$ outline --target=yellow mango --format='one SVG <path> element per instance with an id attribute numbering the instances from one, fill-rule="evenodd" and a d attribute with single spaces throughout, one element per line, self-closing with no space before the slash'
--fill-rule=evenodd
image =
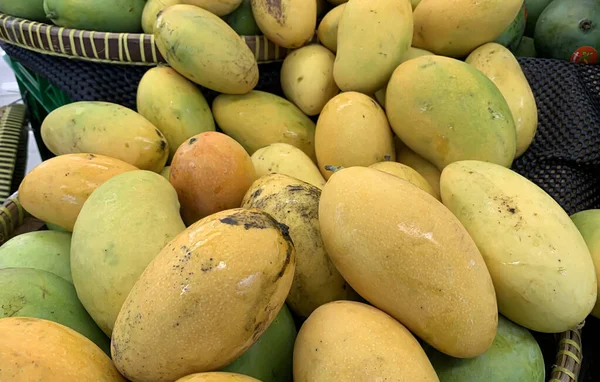
<path id="1" fill-rule="evenodd" d="M 315 148 L 319 169 L 327 180 L 333 173 L 324 166 L 368 166 L 386 159 L 395 161 L 395 152 L 392 133 L 385 114 L 376 101 L 366 95 L 354 92 L 345 92 L 338 95 L 326 104 L 318 119 L 315 140 Z"/>
<path id="2" fill-rule="evenodd" d="M 434 165 L 413 151 L 405 145 L 402 142 L 398 137 L 395 137 L 396 157 L 397 162 L 404 164 L 415 170 L 427 180 L 434 190 L 439 200 L 440 190 L 440 183 L 441 171 Z"/>
<path id="3" fill-rule="evenodd" d="M 178 4 L 166 9 L 158 16 L 154 31 L 157 47 L 167 62 L 179 73 L 190 80 L 198 84 L 221 93 L 234 94 L 245 94 L 254 88 L 258 82 L 258 65 L 254 54 L 239 35 L 223 20 L 207 10 L 192 5 Z"/>
<path id="4" fill-rule="evenodd" d="M 533 93 L 520 65 L 513 54 L 505 47 L 496 43 L 488 43 L 478 48 L 467 57 L 466 62 L 482 72 L 497 86 L 506 100 L 512 113 L 515 124 L 517 137 L 516 157 L 520 156 L 525 152 L 532 142 L 536 133 L 538 122 L 538 111 Z"/>
<path id="5" fill-rule="evenodd" d="M 286 48 L 297 48 L 304 45 L 313 38 L 316 29 L 317 9 L 317 0 L 251 0 L 252 12 L 256 22 L 260 29 L 271 41 L 280 46 Z"/>
<path id="6" fill-rule="evenodd" d="M 431 51 L 437 54 L 450 57 L 461 58 L 465 57 L 478 47 L 484 44 L 495 40 L 513 21 L 522 7 L 523 0 L 490 0 L 486 1 L 456 0 L 450 2 L 446 0 L 422 0 L 414 11 L 414 25 L 413 46 Z"/>
<path id="7" fill-rule="evenodd" d="M 232 12 L 239 7 L 243 0 L 181 0 L 182 4 L 187 4 L 194 5 L 201 8 L 205 9 L 214 14 L 218 16 L 224 16 Z"/>
<path id="8" fill-rule="evenodd" d="M 322 190 L 319 208 L 319 220 L 323 241 L 330 258 L 345 279 L 359 294 L 376 307 L 391 315 L 422 339 L 443 353 L 460 358 L 472 358 L 485 352 L 493 342 L 496 332 L 498 312 L 493 284 L 483 259 L 472 239 L 457 219 L 435 198 L 407 182 L 384 172 L 362 167 L 354 167 L 336 171 Z"/>
<path id="9" fill-rule="evenodd" d="M 114 382 L 125 382 L 124 378 L 119 374 L 106 354 L 92 342 L 77 332 L 60 324 L 42 319 L 19 317 L 0 318 L 0 381 L 21 382 L 39 381 L 50 382 L 81 381 Z"/>
<path id="10" fill-rule="evenodd" d="M 284 143 L 274 143 L 256 151 L 251 157 L 258 178 L 275 173 L 289 176 L 311 184 L 321 189 L 324 185 L 325 181 L 318 168 L 310 158 L 301 150 L 291 145 Z"/>
<path id="11" fill-rule="evenodd" d="M 294 347 L 294 382 L 330 381 L 369 381 L 373 380 L 407 382 L 438 382 L 439 380 L 423 349 L 414 337 L 404 326 L 382 311 L 362 303 L 346 301 L 337 301 L 321 306 L 305 321 L 300 330 Z"/>
<path id="12" fill-rule="evenodd" d="M 600 209 L 590 210 L 582 211 L 571 216 L 571 218 L 583 237 L 590 251 L 594 265 L 597 280 L 600 280 Z M 597 299 L 596 303 L 591 313 L 595 317 L 600 319 L 600 300 Z M 600 296 L 600 283 L 598 283 L 598 288 L 597 295 Z"/>
<path id="13" fill-rule="evenodd" d="M 218 372 L 209 372 L 207 373 L 199 373 L 190 375 L 179 379 L 174 382 L 261 382 L 249 376 L 232 373 Z"/>
<path id="14" fill-rule="evenodd" d="M 139 113 L 146 118 L 163 133 L 169 145 L 169 158 L 171 159 L 180 145 L 193 136 L 206 131 L 215 131 L 215 125 L 210 108 L 204 96 L 198 88 L 170 67 L 161 66 L 150 69 L 146 72 L 140 81 L 137 92 L 137 108 Z"/>
<path id="15" fill-rule="evenodd" d="M 515 126 L 510 108 L 498 88 L 482 73 L 466 63 L 450 58 L 439 56 L 423 56 L 405 62 L 396 69 L 388 85 L 386 96 L 386 112 L 394 132 L 411 149 L 441 169 L 455 161 L 471 159 L 487 161 L 509 167 L 512 163 L 516 149 L 516 137 Z"/>
<path id="16" fill-rule="evenodd" d="M 409 1 L 387 0 L 352 0 L 346 4 L 339 22 L 337 52 L 334 67 L 334 78 L 339 88 L 344 91 L 355 91 L 367 94 L 372 94 L 386 84 L 395 68 L 399 65 L 404 54 L 411 45 L 413 28 L 412 9 Z"/>
<path id="17" fill-rule="evenodd" d="M 330 10 L 323 18 L 319 24 L 317 31 L 317 35 L 320 43 L 332 52 L 337 53 L 337 46 L 339 22 L 346 5 L 347 4 L 343 3 Z"/>
<path id="18" fill-rule="evenodd" d="M 152 34 L 154 26 L 155 25 L 158 13 L 168 7 L 183 2 L 180 0 L 148 0 L 143 10 L 142 17 L 142 28 L 145 34 Z"/>
<path id="19" fill-rule="evenodd" d="M 460 220 L 479 248 L 494 282 L 500 313 L 516 323 L 529 329 L 546 333 L 556 333 L 568 330 L 582 322 L 593 309 L 597 296 L 597 283 L 592 258 L 584 240 L 574 224 L 562 208 L 545 192 L 535 184 L 511 170 L 488 162 L 472 161 L 462 161 L 451 164 L 443 170 L 441 178 L 441 194 L 443 202 Z"/>
<path id="20" fill-rule="evenodd" d="M 319 114 L 327 102 L 340 92 L 333 78 L 333 67 L 335 55 L 323 46 L 316 44 L 312 44 L 293 51 L 285 58 L 281 70 L 281 85 L 286 98 L 292 102 L 305 114 L 311 116 Z"/>
<path id="21" fill-rule="evenodd" d="M 257 208 L 266 212 L 279 222 L 287 226 L 296 251 L 296 268 L 291 289 L 287 299 L 287 304 L 298 316 L 307 317 L 318 307 L 331 301 L 340 300 L 356 299 L 357 295 L 347 284 L 330 260 L 323 246 L 319 226 L 318 214 L 320 190 L 313 186 L 285 175 L 273 174 L 258 179 L 247 192 L 242 203 L 242 208 Z"/>
<path id="22" fill-rule="evenodd" d="M 283 305 L 292 284 L 295 264 L 295 251 L 287 230 L 266 213 L 259 210 L 232 209 L 214 214 L 193 224 L 175 238 L 163 249 L 142 274 L 127 297 L 119 315 L 113 333 L 111 351 L 114 363 L 121 372 L 133 381 L 173 381 L 190 374 L 220 369 L 233 361 L 248 349 L 267 329 Z"/>
<path id="23" fill-rule="evenodd" d="M 100 328 L 110 337 L 118 314 L 123 303 L 129 292 L 146 267 L 171 239 L 184 230 L 185 226 L 179 214 L 179 202 L 174 188 L 161 175 L 146 171 L 132 171 L 115 176 L 100 186 L 88 199 L 82 209 L 73 230 L 71 245 L 71 267 L 73 280 L 79 299 Z"/>
<path id="24" fill-rule="evenodd" d="M 130 109 L 116 104 L 104 102 L 89 102 L 85 101 L 68 104 L 53 111 L 44 119 L 41 129 L 41 134 L 45 144 L 51 152 L 57 155 L 76 153 L 89 153 L 103 155 L 119 159 L 141 169 L 159 172 L 163 169 L 168 158 L 169 148 L 168 142 L 160 131 L 144 117 Z"/>
<path id="25" fill-rule="evenodd" d="M 388 161 L 376 163 L 368 167 L 385 172 L 407 181 L 412 184 L 431 195 L 437 199 L 440 200 L 439 196 L 425 178 L 412 168 L 406 165 L 400 163 Z"/>
<path id="26" fill-rule="evenodd" d="M 316 162 L 314 144 L 315 124 L 292 103 L 276 95 L 260 91 L 253 91 L 247 94 L 239 96 L 222 94 L 216 97 L 213 103 L 213 112 L 216 122 L 223 131 L 242 145 L 251 156 L 257 150 L 273 143 L 288 143 L 298 148 L 308 155 L 312 160 Z"/>
<path id="27" fill-rule="evenodd" d="M 55 224 L 71 232 L 83 205 L 94 190 L 106 181 L 116 175 L 124 172 L 138 170 L 134 166 L 114 158 L 91 154 L 68 154 L 55 157 L 43 162 L 26 175 L 19 188 L 19 199 L 24 209 L 34 216 L 43 221 Z"/>

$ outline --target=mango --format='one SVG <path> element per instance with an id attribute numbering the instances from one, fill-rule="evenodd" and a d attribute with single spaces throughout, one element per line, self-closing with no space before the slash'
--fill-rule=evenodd
<path id="1" fill-rule="evenodd" d="M 367 94 L 371 94 L 385 86 L 395 68 L 399 65 L 404 54 L 411 45 L 413 25 L 412 9 L 409 1 L 387 0 L 379 0 L 375 2 L 370 0 L 352 0 L 346 4 L 339 22 L 337 52 L 333 72 L 336 84 L 342 91 L 354 91 Z"/>
<path id="2" fill-rule="evenodd" d="M 251 157 L 256 173 L 257 178 L 275 173 L 289 176 L 305 182 L 319 188 L 324 187 L 325 181 L 318 168 L 304 152 L 294 146 L 284 143 L 274 143 L 256 151 Z"/>
<path id="3" fill-rule="evenodd" d="M 572 220 L 582 235 L 586 243 L 591 254 L 597 279 L 600 279 L 600 210 L 598 209 L 593 210 L 581 211 L 571 216 Z M 591 313 L 595 318 L 600 318 L 600 303 L 598 299 Z M 600 283 L 598 283 L 599 288 L 596 295 L 600 296 Z"/>
<path id="4" fill-rule="evenodd" d="M 0 270 L 0 318 L 13 317 L 28 317 L 45 319 L 62 324 L 80 333 L 92 341 L 108 354 L 110 341 L 94 322 L 78 299 L 74 286 L 57 275 L 43 270 L 24 268 L 8 268 Z"/>
<path id="5" fill-rule="evenodd" d="M 509 105 L 515 124 L 517 139 L 516 157 L 521 156 L 528 148 L 532 142 L 536 133 L 538 122 L 538 112 L 534 96 L 528 81 L 515 57 L 507 48 L 495 43 L 488 43 L 478 48 L 467 57 L 466 62 L 482 72 L 497 86 Z"/>
<path id="6" fill-rule="evenodd" d="M 175 190 L 162 176 L 151 172 L 138 170 L 117 175 L 98 187 L 85 203 L 74 227 L 71 249 L 71 265 L 74 285 L 80 300 L 101 329 L 110 336 L 122 304 L 136 281 L 150 262 L 172 238 L 184 230 L 185 226 L 179 214 L 179 204 Z"/>
<path id="7" fill-rule="evenodd" d="M 326 104 L 318 119 L 315 140 L 315 148 L 319 169 L 327 180 L 333 173 L 324 166 L 368 166 L 386 159 L 395 161 L 395 152 L 392 133 L 385 114 L 376 101 L 366 95 L 355 92 L 345 92 L 336 96 Z"/>
<path id="8" fill-rule="evenodd" d="M 417 187 L 431 195 L 437 199 L 440 200 L 439 196 L 425 178 L 412 168 L 406 165 L 400 163 L 388 161 L 376 163 L 368 167 L 385 172 L 407 181 Z"/>
<path id="9" fill-rule="evenodd" d="M 147 0 L 146 4 L 143 10 L 142 17 L 142 28 L 145 34 L 152 34 L 157 17 L 158 13 L 162 11 L 166 8 L 173 5 L 181 3 L 181 0 Z"/>
<path id="10" fill-rule="evenodd" d="M 327 0 L 329 3 L 336 6 L 344 3 L 348 2 L 348 0 Z"/>
<path id="11" fill-rule="evenodd" d="M 234 11 L 226 16 L 224 19 L 240 36 L 250 36 L 263 35 L 256 22 L 252 13 L 251 0 L 242 0 L 241 5 Z"/>
<path id="12" fill-rule="evenodd" d="M 214 213 L 239 206 L 246 192 L 256 178 L 254 167 L 252 161 L 246 151 L 233 139 L 223 134 L 214 132 L 206 132 L 193 137 L 179 147 L 173 159 L 170 174 L 170 182 L 176 189 L 181 205 L 181 212 L 184 222 L 189 225 L 205 217 Z"/>
<path id="13" fill-rule="evenodd" d="M 407 182 L 389 174 L 369 168 L 353 167 L 335 172 L 322 191 L 319 207 L 319 220 L 323 242 L 331 260 L 347 282 L 370 303 L 391 315 L 422 339 L 443 353 L 460 358 L 471 358 L 484 353 L 490 346 L 496 334 L 498 312 L 493 284 L 485 264 L 475 244 L 458 220 L 435 198 Z"/>
<path id="14" fill-rule="evenodd" d="M 257 341 L 269 326 L 283 305 L 293 279 L 295 263 L 295 251 L 286 227 L 281 225 L 266 213 L 258 210 L 233 209 L 214 214 L 192 225 L 170 242 L 144 271 L 129 294 L 122 308 L 113 332 L 111 350 L 115 365 L 131 381 L 172 381 L 190 374 L 218 369 L 227 365 L 240 356 Z M 147 333 L 162 333 L 155 337 Z"/>
<path id="15" fill-rule="evenodd" d="M 252 10 L 255 19 L 260 29 L 269 39 L 279 46 L 290 49 L 294 48 L 298 48 L 304 45 L 313 38 L 316 29 L 317 9 L 317 0 L 251 0 Z"/>
<path id="16" fill-rule="evenodd" d="M 324 248 L 319 227 L 318 211 L 321 192 L 317 187 L 284 175 L 273 174 L 258 179 L 247 192 L 242 203 L 242 208 L 257 208 L 266 212 L 279 222 L 287 226 L 296 250 L 296 269 L 291 289 L 287 299 L 287 303 L 296 315 L 302 317 L 307 317 L 318 307 L 330 301 L 356 299 L 357 296 L 334 266 Z"/>
<path id="17" fill-rule="evenodd" d="M 165 168 L 161 171 L 160 175 L 164 177 L 165 179 L 169 181 L 170 179 L 170 166 L 165 166 Z"/>
<path id="18" fill-rule="evenodd" d="M 565 331 L 578 325 L 593 309 L 597 296 L 597 285 L 593 262 L 585 242 L 574 223 L 560 206 L 545 192 L 535 184 L 513 171 L 491 163 L 476 161 L 460 161 L 445 167 L 441 177 L 441 194 L 443 203 L 456 215 L 474 240 L 482 254 L 494 282 L 500 313 L 514 322 L 529 329 L 546 333 L 556 333 Z"/>
<path id="19" fill-rule="evenodd" d="M 439 199 L 440 193 L 440 183 L 441 171 L 434 165 L 410 149 L 397 137 L 395 137 L 394 141 L 396 149 L 396 159 L 398 162 L 408 166 L 417 171 L 431 185 Z"/>
<path id="20" fill-rule="evenodd" d="M 44 0 L 44 8 L 47 18 L 60 27 L 95 31 L 125 33 L 136 33 L 142 31 L 141 24 L 142 15 L 145 4 L 145 0 L 97 0 L 93 1 L 79 0 Z"/>
<path id="21" fill-rule="evenodd" d="M 450 58 L 438 56 L 423 56 L 405 62 L 396 69 L 388 85 L 386 96 L 386 112 L 392 128 L 398 137 L 415 152 L 435 165 L 441 170 L 452 162 L 470 159 L 487 161 L 509 167 L 512 163 L 516 150 L 516 134 L 515 125 L 510 108 L 503 96 L 494 83 L 478 70 L 463 62 Z"/>
<path id="22" fill-rule="evenodd" d="M 294 343 L 297 335 L 296 327 L 292 316 L 286 305 L 284 304 L 278 314 L 265 332 L 244 354 L 227 366 L 220 370 L 227 372 L 243 374 L 257 379 L 263 382 L 279 382 L 292 381 L 292 368 Z"/>
<path id="23" fill-rule="evenodd" d="M 198 373 L 187 376 L 179 379 L 174 382 L 262 382 L 250 377 L 243 375 L 233 373 L 217 372 L 209 372 L 205 373 Z"/>
<path id="24" fill-rule="evenodd" d="M 321 45 L 316 44 L 312 44 L 293 51 L 285 58 L 281 70 L 281 85 L 286 98 L 291 101 L 305 114 L 311 116 L 319 114 L 327 102 L 340 92 L 333 78 L 333 68 L 335 55 Z"/>
<path id="25" fill-rule="evenodd" d="M 334 53 L 337 53 L 337 46 L 339 22 L 346 5 L 345 3 L 337 6 L 329 11 L 323 18 L 319 24 L 317 31 L 318 40 L 321 44 Z"/>
<path id="26" fill-rule="evenodd" d="M 180 145 L 193 136 L 206 131 L 215 131 L 215 125 L 209 105 L 200 90 L 192 83 L 169 67 L 160 66 L 151 69 L 146 72 L 140 81 L 137 92 L 137 108 L 139 113 L 146 118 L 163 133 L 168 143 L 169 151 L 169 159 L 171 159 Z"/>
<path id="27" fill-rule="evenodd" d="M 307 319 L 301 328 L 294 349 L 294 382 L 330 381 L 389 380 L 406 382 L 421 381 L 439 382 L 438 378 L 424 351 L 412 334 L 401 324 L 385 313 L 373 307 L 358 302 L 338 301 L 321 306 Z"/>
<path id="28" fill-rule="evenodd" d="M 0 380 L 15 382 L 46 381 L 51 382 L 76 381 L 125 382 L 124 378 L 117 372 L 110 359 L 95 345 L 89 340 L 75 331 L 57 323 L 35 318 L 13 317 L 0 319 Z"/>
<path id="29" fill-rule="evenodd" d="M 19 188 L 19 199 L 24 209 L 37 218 L 43 221 L 52 223 L 71 231 L 83 204 L 94 190 L 103 183 L 115 175 L 128 171 L 138 170 L 137 168 L 120 160 L 100 155 L 88 154 L 68 154 L 55 157 L 43 162 L 26 175 Z"/>
<path id="30" fill-rule="evenodd" d="M 535 43 L 534 39 L 526 36 L 524 36 L 519 46 L 516 50 L 515 52 L 515 56 L 520 57 L 533 57 L 533 58 L 537 57 L 537 52 L 535 47 Z"/>
<path id="31" fill-rule="evenodd" d="M 441 382 L 478 382 L 483 381 L 506 382 L 546 382 L 544 359 L 540 348 L 534 337 L 525 329 L 499 315 L 497 334 L 489 350 L 478 357 L 471 359 L 458 359 L 447 356 L 430 347 L 426 347 L 425 350 L 439 377 Z"/>
<path id="32" fill-rule="evenodd" d="M 72 281 L 70 263 L 70 256 L 71 234 L 66 232 L 46 231 L 34 231 L 15 236 L 3 244 L 0 248 L 0 269 L 5 268 L 29 268 L 47 271 L 56 275 L 71 283 Z"/>
<path id="33" fill-rule="evenodd" d="M 415 8 L 419 5 L 422 0 L 411 0 L 411 5 L 413 9 L 413 12 Z"/>
<path id="34" fill-rule="evenodd" d="M 288 143 L 300 149 L 316 162 L 314 147 L 315 124 L 293 104 L 285 99 L 270 93 L 258 91 L 253 91 L 245 95 L 239 96 L 222 94 L 216 97 L 213 103 L 213 112 L 216 122 L 223 131 L 242 145 L 250 155 L 259 149 L 274 143 Z"/>
<path id="35" fill-rule="evenodd" d="M 66 232 L 70 232 L 65 229 L 57 225 L 47 222 L 45 222 L 45 224 L 48 229 L 49 230 L 53 231 Z"/>
<path id="36" fill-rule="evenodd" d="M 465 57 L 478 47 L 484 44 L 495 40 L 513 21 L 522 7 L 523 0 L 490 0 L 485 2 L 468 0 L 457 0 L 450 2 L 443 0 L 422 0 L 419 5 L 414 11 L 414 27 L 413 46 L 431 51 L 436 54 L 456 58 L 461 58 Z"/>
<path id="37" fill-rule="evenodd" d="M 181 2 L 185 4 L 190 4 L 205 9 L 214 14 L 218 16 L 224 16 L 232 12 L 239 7 L 243 0 L 182 0 Z"/>
<path id="38" fill-rule="evenodd" d="M 85 101 L 68 104 L 53 111 L 44 119 L 41 129 L 41 134 L 44 142 L 50 151 L 56 155 L 61 155 L 75 153 L 89 153 L 103 155 L 122 160 L 138 168 L 157 172 L 161 171 L 167 160 L 169 151 L 168 142 L 160 131 L 145 118 L 132 110 L 116 104 L 104 102 L 89 102 Z"/>
<path id="39" fill-rule="evenodd" d="M 11 0 L 0 0 L 0 12 L 12 16 L 40 22 L 47 22 L 43 4 L 45 0 L 25 0 L 16 2 Z"/>
<path id="40" fill-rule="evenodd" d="M 205 87 L 221 93 L 236 94 L 245 94 L 254 88 L 258 82 L 259 75 L 257 62 L 254 54 L 239 35 L 224 21 L 217 16 L 201 8 L 191 5 L 179 4 L 167 8 L 158 16 L 154 30 L 157 47 L 170 66 L 183 76 L 196 83 Z"/>

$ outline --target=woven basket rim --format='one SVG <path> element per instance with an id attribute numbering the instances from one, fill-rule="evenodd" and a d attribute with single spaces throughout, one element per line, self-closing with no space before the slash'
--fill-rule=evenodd
<path id="1" fill-rule="evenodd" d="M 33 21 L 0 13 L 0 40 L 11 44 L 43 54 L 100 63 L 106 63 L 122 65 L 133 65 L 154 66 L 158 64 L 167 63 L 156 46 L 153 34 L 137 33 L 120 33 L 93 31 L 66 28 Z M 268 40 L 266 36 L 240 36 L 254 54 L 258 63 L 266 63 L 283 60 L 288 53 L 288 49 L 279 46 Z"/>

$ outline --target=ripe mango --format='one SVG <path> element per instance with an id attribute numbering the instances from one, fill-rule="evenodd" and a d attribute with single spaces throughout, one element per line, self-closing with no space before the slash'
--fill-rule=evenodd
<path id="1" fill-rule="evenodd" d="M 371 306 L 356 302 L 338 301 L 321 306 L 308 318 L 301 328 L 294 348 L 294 381 L 299 382 L 328 381 L 363 381 L 372 380 L 410 382 L 418 381 L 429 382 L 439 382 L 438 378 L 424 351 L 412 334 L 401 324 L 385 313 Z"/>
<path id="2" fill-rule="evenodd" d="M 317 32 L 318 39 L 321 44 L 334 53 L 337 53 L 337 47 L 339 22 L 346 5 L 345 3 L 337 6 L 329 11 L 323 18 L 319 24 Z"/>
<path id="3" fill-rule="evenodd" d="M 170 172 L 170 182 L 176 189 L 182 208 L 181 212 L 184 222 L 189 225 L 211 214 L 228 209 L 239 207 L 246 192 L 256 178 L 254 167 L 252 161 L 246 151 L 233 139 L 223 134 L 215 132 L 206 132 L 193 137 L 179 147 L 173 159 Z"/>
<path id="4" fill-rule="evenodd" d="M 205 373 L 198 373 L 187 376 L 179 379 L 174 382 L 262 382 L 258 380 L 244 375 L 232 373 L 220 372 L 209 372 Z"/>
<path id="5" fill-rule="evenodd" d="M 143 10 L 142 17 L 142 28 L 145 34 L 152 34 L 157 17 L 159 12 L 170 6 L 181 3 L 181 0 L 147 0 L 146 4 Z"/>
<path id="6" fill-rule="evenodd" d="M 435 198 L 407 182 L 389 174 L 369 168 L 353 167 L 335 172 L 322 190 L 319 208 L 319 221 L 325 249 L 344 278 L 367 301 L 391 315 L 422 339 L 444 353 L 455 357 L 468 358 L 480 355 L 490 347 L 496 333 L 498 311 L 493 284 L 485 264 L 475 244 L 458 220 Z"/>
<path id="7" fill-rule="evenodd" d="M 508 104 L 494 83 L 478 70 L 463 62 L 450 58 L 439 56 L 423 56 L 405 62 L 396 69 L 388 85 L 386 96 L 386 112 L 394 132 L 411 149 L 435 165 L 441 170 L 452 162 L 469 159 L 489 161 L 508 167 L 512 164 L 516 150 L 516 137 L 515 124 Z"/>
<path id="8" fill-rule="evenodd" d="M 443 202 L 459 219 L 477 245 L 486 263 L 494 283 L 500 312 L 512 321 L 527 328 L 544 333 L 559 333 L 575 327 L 592 311 L 597 297 L 597 284 L 593 261 L 585 242 L 574 223 L 554 199 L 535 184 L 513 171 L 491 163 L 476 161 L 460 161 L 445 167 L 441 177 L 441 194 Z"/>
<path id="9" fill-rule="evenodd" d="M 316 29 L 317 9 L 317 0 L 251 0 L 252 10 L 255 19 L 261 31 L 272 41 L 276 44 L 282 47 L 291 49 L 301 47 L 313 38 Z"/>
<path id="10" fill-rule="evenodd" d="M 0 380 L 4 381 L 19 382 L 41 381 L 48 382 L 80 381 L 115 382 L 125 382 L 124 378 L 117 372 L 110 358 L 101 351 L 94 343 L 75 331 L 57 323 L 36 318 L 12 317 L 0 319 Z"/>
<path id="11" fill-rule="evenodd" d="M 120 173 L 137 170 L 137 168 L 120 160 L 100 155 L 88 154 L 67 154 L 52 158 L 43 162 L 26 175 L 19 188 L 19 199 L 24 209 L 37 218 L 43 221 L 52 223 L 71 231 L 83 204 L 95 189 L 107 180 Z"/>
<path id="12" fill-rule="evenodd" d="M 207 10 L 214 14 L 218 16 L 224 16 L 232 12 L 239 7 L 243 0 L 181 0 L 182 3 L 194 5 Z"/>
<path id="13" fill-rule="evenodd" d="M 396 160 L 400 163 L 404 164 L 412 168 L 425 178 L 432 187 L 439 198 L 440 194 L 440 183 L 441 171 L 434 165 L 410 149 L 397 137 L 395 137 L 396 156 Z"/>
<path id="14" fill-rule="evenodd" d="M 599 208 L 594 210 L 582 211 L 571 216 L 571 218 L 586 242 L 586 243 L 591 254 L 594 265 L 597 280 L 600 280 L 600 212 Z M 600 302 L 597 300 L 591 314 L 597 318 L 600 318 Z M 598 296 L 600 296 L 600 282 L 598 285 Z"/>
<path id="15" fill-rule="evenodd" d="M 103 155 L 122 160 L 138 168 L 157 172 L 161 171 L 167 160 L 169 151 L 168 142 L 160 131 L 145 118 L 132 110 L 116 104 L 104 102 L 89 102 L 85 101 L 68 104 L 53 111 L 44 119 L 41 129 L 41 134 L 44 142 L 50 151 L 56 155 L 61 155 L 75 153 L 89 153 Z"/>
<path id="16" fill-rule="evenodd" d="M 242 145 L 250 155 L 259 149 L 274 143 L 288 143 L 304 151 L 312 160 L 316 162 L 314 147 L 315 124 L 293 104 L 285 99 L 272 94 L 260 91 L 253 91 L 245 95 L 218 95 L 213 103 L 213 112 L 216 122 L 223 131 Z"/>
<path id="17" fill-rule="evenodd" d="M 119 311 L 133 285 L 149 263 L 171 239 L 184 230 L 185 226 L 179 214 L 179 204 L 175 190 L 160 174 L 140 170 L 117 175 L 100 186 L 87 200 L 80 213 L 74 228 L 71 249 L 71 265 L 74 284 L 80 300 L 102 330 L 110 337 Z"/>
<path id="18" fill-rule="evenodd" d="M 165 59 L 176 71 L 195 83 L 218 92 L 230 94 L 245 94 L 254 88 L 258 82 L 259 75 L 257 62 L 254 54 L 239 35 L 224 21 L 217 16 L 208 11 L 193 5 L 177 4 L 166 9 L 158 16 L 154 30 L 157 47 Z"/>
<path id="19" fill-rule="evenodd" d="M 233 209 L 214 214 L 192 225 L 170 242 L 146 269 L 129 294 L 118 317 L 113 334 L 111 350 L 115 365 L 129 379 L 136 381 L 172 381 L 190 374 L 218 369 L 227 365 L 247 350 L 267 329 L 283 305 L 292 283 L 295 264 L 295 251 L 286 227 L 281 225 L 266 213 L 258 210 Z"/>
<path id="20" fill-rule="evenodd" d="M 400 163 L 388 161 L 376 163 L 368 167 L 385 172 L 407 181 L 417 187 L 431 195 L 437 199 L 440 200 L 439 196 L 425 178 L 412 168 L 406 165 Z"/>
<path id="21" fill-rule="evenodd" d="M 335 82 L 342 91 L 355 91 L 367 94 L 371 94 L 385 86 L 395 68 L 399 65 L 404 54 L 411 45 L 413 25 L 412 9 L 409 1 L 387 0 L 352 0 L 346 4 L 339 22 L 338 33 L 337 53 L 334 65 L 334 74 Z"/>

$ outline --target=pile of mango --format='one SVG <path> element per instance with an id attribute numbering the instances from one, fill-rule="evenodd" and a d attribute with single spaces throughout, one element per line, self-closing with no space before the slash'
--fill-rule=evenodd
<path id="1" fill-rule="evenodd" d="M 281 69 L 281 96 L 256 90 L 260 66 L 237 32 L 218 15 L 235 6 L 236 0 L 172 5 L 162 9 L 153 26 L 158 47 L 170 65 L 147 70 L 138 87 L 136 111 L 107 102 L 76 102 L 54 110 L 44 121 L 40 131 L 45 144 L 56 156 L 35 167 L 20 184 L 18 198 L 24 209 L 52 229 L 17 235 L 0 248 L 0 381 L 9 381 L 289 381 L 545 381 L 545 366 L 540 348 L 530 331 L 556 334 L 578 326 L 590 313 L 600 318 L 597 277 L 600 272 L 600 210 L 583 211 L 570 217 L 549 195 L 533 183 L 509 169 L 514 159 L 526 152 L 536 133 L 538 115 L 532 91 L 513 53 L 495 41 L 523 9 L 523 1 L 421 0 L 341 0 L 317 25 L 317 2 L 304 0 L 252 0 L 251 7 L 259 29 L 279 45 L 292 48 Z M 197 84 L 220 93 L 210 106 Z M 316 27 L 321 44 L 310 43 Z"/>

